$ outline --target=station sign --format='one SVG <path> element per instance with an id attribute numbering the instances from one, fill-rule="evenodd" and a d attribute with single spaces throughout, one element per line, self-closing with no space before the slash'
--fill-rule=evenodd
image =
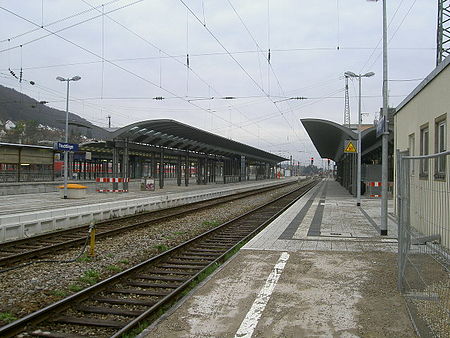
<path id="1" fill-rule="evenodd" d="M 357 153 L 357 148 L 356 141 L 354 140 L 345 140 L 344 149 L 344 153 Z"/>
<path id="2" fill-rule="evenodd" d="M 381 136 L 385 133 L 386 121 L 385 123 L 386 117 L 384 116 L 382 116 L 379 120 L 376 127 L 376 136 L 377 138 Z"/>
<path id="3" fill-rule="evenodd" d="M 66 151 L 78 151 L 78 144 L 74 144 L 62 142 L 57 142 L 54 144 L 54 148 L 55 150 Z"/>

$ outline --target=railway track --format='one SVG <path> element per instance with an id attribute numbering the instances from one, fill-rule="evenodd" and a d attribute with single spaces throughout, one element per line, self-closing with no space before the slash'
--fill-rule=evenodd
<path id="1" fill-rule="evenodd" d="M 86 241 L 88 235 L 89 225 L 72 228 L 66 230 L 50 233 L 10 242 L 0 244 L 0 270 L 4 269 L 10 266 L 19 264 L 31 259 L 41 258 L 60 250 L 83 245 Z M 149 212 L 143 214 L 131 215 L 110 220 L 99 222 L 95 225 L 96 229 L 96 238 L 101 238 L 114 236 L 124 232 L 148 226 L 153 223 L 167 220 L 174 217 L 178 217 L 220 204 L 244 198 L 276 189 L 280 188 L 293 183 L 288 183 L 281 185 L 273 186 L 204 201 L 172 208 Z"/>
<path id="2" fill-rule="evenodd" d="M 234 248 L 252 237 L 316 184 L 318 182 L 311 182 L 274 200 L 178 246 L 86 289 L 0 328 L 0 337 L 9 337 L 17 335 L 47 337 L 119 337 L 130 332 L 140 325 L 151 322 L 165 309 L 172 304 L 211 268 L 224 261 Z"/>

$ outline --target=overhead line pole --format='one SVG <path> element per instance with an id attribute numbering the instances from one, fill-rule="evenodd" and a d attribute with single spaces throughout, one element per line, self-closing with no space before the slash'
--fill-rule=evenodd
<path id="1" fill-rule="evenodd" d="M 387 235 L 388 198 L 387 194 L 388 190 L 387 188 L 388 182 L 388 151 L 389 125 L 388 120 L 389 116 L 388 107 L 388 68 L 387 45 L 387 17 L 386 0 L 383 0 L 383 109 L 382 109 L 384 120 L 384 131 L 382 137 L 382 169 L 381 214 L 380 235 Z"/>
<path id="2" fill-rule="evenodd" d="M 438 11 L 437 34 L 437 38 L 436 61 L 436 66 L 446 58 L 450 53 L 450 23 L 449 25 L 450 17 L 450 0 L 438 0 Z"/>

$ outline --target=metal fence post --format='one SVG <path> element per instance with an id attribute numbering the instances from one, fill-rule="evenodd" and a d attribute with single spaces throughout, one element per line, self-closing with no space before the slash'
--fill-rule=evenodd
<path id="1" fill-rule="evenodd" d="M 405 211 L 403 207 L 404 193 L 404 186 L 403 167 L 403 156 L 401 152 L 397 149 L 397 171 L 396 175 L 397 179 L 397 195 L 398 217 L 398 273 L 397 284 L 399 291 L 403 292 L 403 282 L 404 260 L 404 242 L 403 238 L 404 220 L 404 213 Z"/>

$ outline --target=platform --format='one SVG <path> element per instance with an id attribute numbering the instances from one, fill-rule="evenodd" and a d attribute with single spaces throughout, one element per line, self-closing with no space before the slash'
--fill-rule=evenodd
<path id="1" fill-rule="evenodd" d="M 0 243 L 16 239 L 24 238 L 45 232 L 63 229 L 96 221 L 147 211 L 157 210 L 229 195 L 236 193 L 298 180 L 297 176 L 289 178 L 255 181 L 250 181 L 238 183 L 201 185 L 194 184 L 187 186 L 168 185 L 163 189 L 157 189 L 153 191 L 137 191 L 126 193 L 98 193 L 91 190 L 84 199 L 62 199 L 57 192 L 0 196 Z"/>
<path id="2" fill-rule="evenodd" d="M 393 217 L 389 218 L 388 236 L 380 236 L 378 226 L 380 222 L 380 200 L 362 199 L 361 208 L 356 207 L 356 200 L 335 181 L 325 180 L 304 196 L 264 230 L 244 246 L 235 256 L 200 285 L 175 309 L 169 312 L 159 321 L 143 332 L 140 337 L 281 337 L 350 337 L 367 336 L 408 337 L 415 336 L 403 299 L 396 289 L 396 227 Z"/>

